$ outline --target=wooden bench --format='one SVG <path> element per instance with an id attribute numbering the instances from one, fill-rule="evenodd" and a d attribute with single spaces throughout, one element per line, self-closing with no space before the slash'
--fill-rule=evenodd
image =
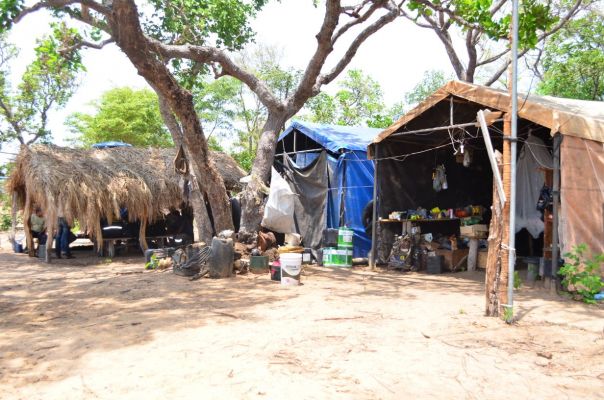
<path id="1" fill-rule="evenodd" d="M 133 246 L 140 246 L 138 241 L 138 237 L 126 236 L 128 237 L 121 237 L 109 238 L 103 239 L 103 245 L 99 252 L 99 256 L 103 257 L 106 256 L 110 258 L 114 257 L 116 253 L 116 246 L 118 241 L 124 242 L 121 245 L 127 248 L 129 244 L 127 243 L 130 241 L 136 241 L 136 244 L 130 244 Z M 145 238 L 147 242 L 153 241 L 157 242 L 160 248 L 166 247 L 166 243 L 167 239 L 171 239 L 175 240 L 179 239 L 183 240 L 191 239 L 189 235 L 185 234 L 168 234 L 164 235 L 149 236 Z"/>

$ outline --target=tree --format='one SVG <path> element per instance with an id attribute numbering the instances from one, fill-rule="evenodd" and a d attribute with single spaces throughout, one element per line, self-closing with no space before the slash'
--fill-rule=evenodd
<path id="1" fill-rule="evenodd" d="M 77 113 L 73 114 L 68 118 L 67 123 L 73 131 L 80 135 L 75 140 L 88 147 L 95 143 L 107 141 L 120 141 L 137 146 L 143 146 L 166 147 L 173 146 L 173 142 L 160 114 L 158 98 L 155 93 L 147 89 L 137 90 L 127 87 L 122 87 L 109 90 L 103 94 L 99 100 L 93 103 L 95 110 L 94 114 Z"/>
<path id="2" fill-rule="evenodd" d="M 84 47 L 100 49 L 114 42 L 128 58 L 140 74 L 158 94 L 161 114 L 177 146 L 182 146 L 189 166 L 189 178 L 192 182 L 191 199 L 198 228 L 202 239 L 209 242 L 215 231 L 232 228 L 230 208 L 223 181 L 209 158 L 208 145 L 187 84 L 193 81 L 198 74 L 205 71 L 214 58 L 230 62 L 224 49 L 238 50 L 253 37 L 247 20 L 264 4 L 265 0 L 240 1 L 236 0 L 216 0 L 200 2 L 185 0 L 150 0 L 144 12 L 139 12 L 134 0 L 119 0 L 98 2 L 93 0 L 49 0 L 25 4 L 23 0 L 14 0 L 0 3 L 0 25 L 5 31 L 31 13 L 46 9 L 62 20 L 74 20 L 82 22 L 82 32 L 77 43 L 69 48 L 80 48 Z"/>
<path id="3" fill-rule="evenodd" d="M 580 99 L 604 101 L 604 16 L 592 11 L 580 19 L 572 21 L 560 31 L 551 37 L 547 43 L 544 51 L 542 80 L 538 87 L 538 92 L 541 94 Z"/>
<path id="4" fill-rule="evenodd" d="M 348 71 L 345 79 L 339 83 L 340 89 L 333 97 L 323 92 L 310 100 L 307 106 L 311 112 L 310 119 L 315 122 L 343 125 L 366 125 L 379 116 L 384 112 L 385 106 L 383 100 L 382 90 L 378 82 L 369 76 L 365 75 L 361 70 L 354 69 Z"/>
<path id="5" fill-rule="evenodd" d="M 409 106 L 413 106 L 420 103 L 435 92 L 438 89 L 447 83 L 448 79 L 442 71 L 430 70 L 425 72 L 421 81 L 415 85 L 413 89 L 405 94 L 405 103 Z"/>
<path id="6" fill-rule="evenodd" d="M 0 142 L 17 140 L 22 144 L 28 145 L 39 140 L 49 140 L 51 134 L 47 126 L 49 112 L 64 106 L 77 88 L 77 78 L 83 67 L 78 49 L 69 47 L 79 39 L 77 31 L 68 28 L 63 24 L 54 24 L 52 34 L 38 40 L 36 44 L 34 61 L 27 66 L 19 84 L 14 88 L 10 81 L 10 64 L 18 55 L 17 49 L 3 38 L 0 39 Z"/>
<path id="7" fill-rule="evenodd" d="M 231 155 L 247 172 L 251 171 L 252 163 L 254 159 L 260 134 L 267 117 L 267 109 L 253 92 L 240 81 L 229 76 L 224 76 L 216 80 L 209 82 L 203 82 L 195 93 L 195 101 L 202 119 L 202 123 L 206 128 L 206 132 L 210 129 L 208 136 L 218 131 L 218 136 L 233 138 Z M 277 48 L 266 46 L 256 45 L 253 49 L 240 53 L 237 61 L 242 67 L 258 76 L 277 95 L 279 99 L 283 100 L 291 93 L 298 83 L 302 74 L 299 70 L 281 67 L 281 56 Z"/>
<path id="8" fill-rule="evenodd" d="M 259 225 L 262 213 L 263 188 L 268 180 L 276 143 L 276 135 L 286 120 L 298 112 L 309 98 L 319 93 L 321 87 L 333 81 L 347 66 L 366 39 L 394 20 L 399 14 L 401 5 L 391 0 L 364 0 L 355 5 L 342 5 L 340 0 L 326 0 L 324 19 L 317 36 L 317 46 L 296 89 L 283 101 L 256 75 L 239 66 L 224 49 L 238 50 L 253 36 L 247 21 L 266 1 L 212 0 L 201 2 L 185 0 L 149 0 L 151 14 L 140 13 L 134 0 L 118 0 L 98 2 L 93 0 L 45 0 L 26 7 L 23 0 L 14 0 L 0 4 L 0 26 L 7 29 L 27 15 L 42 9 L 51 9 L 58 17 L 76 19 L 102 32 L 105 39 L 89 35 L 90 40 L 82 40 L 80 45 L 99 48 L 113 41 L 120 48 L 159 96 L 162 115 L 177 145 L 182 144 L 195 182 L 191 196 L 196 219 L 203 239 L 209 240 L 214 231 L 232 227 L 228 201 L 222 180 L 209 161 L 207 144 L 191 93 L 173 72 L 181 72 L 192 77 L 204 70 L 211 69 L 217 77 L 229 75 L 243 82 L 256 94 L 268 112 L 259 142 L 251 179 L 242 199 L 242 222 L 244 235 L 255 231 Z M 342 37 L 350 37 L 341 57 L 335 60 L 331 69 L 323 72 L 323 67 Z M 206 209 L 206 198 L 214 221 L 213 227 Z"/>
<path id="9" fill-rule="evenodd" d="M 467 82 L 474 82 L 481 69 L 483 74 L 481 81 L 487 86 L 494 84 L 504 73 L 510 63 L 509 50 L 507 43 L 511 18 L 508 0 L 486 0 L 482 1 L 466 0 L 450 0 L 432 1 L 407 2 L 407 9 L 401 14 L 420 27 L 432 30 L 443 44 L 458 79 Z M 552 1 L 520 0 L 520 16 L 519 36 L 520 42 L 519 57 L 523 57 L 532 49 L 562 28 L 585 7 L 598 0 L 556 0 Z M 454 38 L 460 36 L 463 46 L 456 46 Z M 502 47 L 501 42 L 505 43 Z"/>

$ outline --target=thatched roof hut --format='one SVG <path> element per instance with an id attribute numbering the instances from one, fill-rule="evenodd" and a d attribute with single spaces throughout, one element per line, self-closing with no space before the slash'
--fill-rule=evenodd
<path id="1" fill-rule="evenodd" d="M 188 203 L 185 178 L 175 172 L 174 161 L 176 149 L 123 147 L 104 149 L 74 149 L 48 145 L 35 145 L 30 147 L 22 147 L 7 183 L 7 192 L 15 194 L 17 207 L 24 210 L 24 219 L 26 224 L 34 204 L 40 205 L 44 211 L 49 229 L 53 228 L 58 216 L 62 214 L 70 222 L 77 218 L 83 228 L 94 235 L 99 245 L 102 238 L 100 220 L 103 216 L 111 222 L 119 213 L 120 207 L 127 207 L 129 218 L 150 223 L 161 217 L 171 207 L 179 207 L 183 202 Z M 245 173 L 230 156 L 224 153 L 212 152 L 213 159 L 229 190 L 236 189 Z"/>

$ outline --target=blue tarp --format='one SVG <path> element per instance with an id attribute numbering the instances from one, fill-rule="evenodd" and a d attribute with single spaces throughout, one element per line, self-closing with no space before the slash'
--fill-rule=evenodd
<path id="1" fill-rule="evenodd" d="M 107 141 L 109 142 L 104 142 L 93 144 L 91 147 L 99 149 L 111 148 L 118 147 L 132 147 L 132 145 L 130 144 L 118 141 Z"/>
<path id="2" fill-rule="evenodd" d="M 373 191 L 374 166 L 372 161 L 367 159 L 366 149 L 368 145 L 381 130 L 379 129 L 317 124 L 295 121 L 280 135 L 279 141 L 295 131 L 307 136 L 329 151 L 328 157 L 329 181 L 327 205 L 327 228 L 334 228 L 345 226 L 354 229 L 353 252 L 353 257 L 367 257 L 371 247 L 371 239 L 366 235 L 362 220 L 363 210 L 372 199 Z M 301 153 L 294 156 L 297 165 L 303 167 L 309 164 L 316 158 L 318 153 Z"/>
<path id="3" fill-rule="evenodd" d="M 318 143 L 324 148 L 333 153 L 337 153 L 340 149 L 367 152 L 367 147 L 382 130 L 380 129 L 333 125 L 318 124 L 302 121 L 294 121 L 280 136 L 278 140 L 280 141 L 295 130 L 307 136 Z"/>

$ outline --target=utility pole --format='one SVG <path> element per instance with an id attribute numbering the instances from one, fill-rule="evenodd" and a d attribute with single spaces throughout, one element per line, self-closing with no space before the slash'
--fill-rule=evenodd
<path id="1" fill-rule="evenodd" d="M 511 62 L 508 68 L 508 91 L 510 95 L 510 103 L 509 112 L 504 114 L 503 128 L 503 165 L 502 178 L 506 201 L 501 213 L 494 209 L 492 215 L 491 229 L 489 240 L 489 255 L 487 261 L 487 273 L 485 282 L 486 302 L 486 315 L 491 316 L 501 316 L 510 324 L 513 319 L 513 293 L 515 258 L 515 224 L 516 202 L 517 106 L 517 74 L 518 36 L 518 0 L 512 0 L 512 22 L 509 40 L 511 48 Z M 500 202 L 494 198 L 493 208 L 500 207 Z"/>

